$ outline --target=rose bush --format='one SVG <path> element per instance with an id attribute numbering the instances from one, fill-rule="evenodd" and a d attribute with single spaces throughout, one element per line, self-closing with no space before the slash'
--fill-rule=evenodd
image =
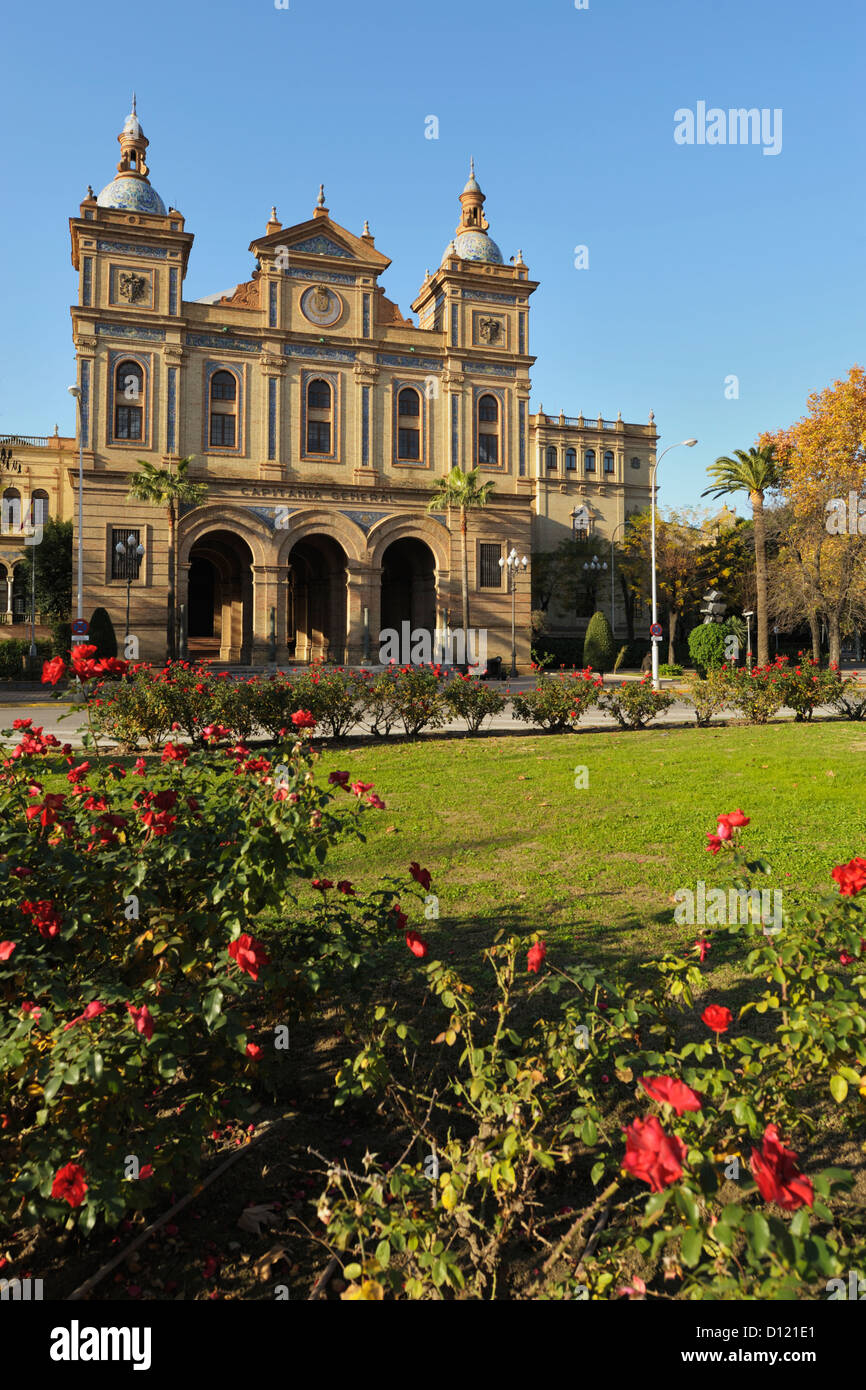
<path id="1" fill-rule="evenodd" d="M 492 988 L 477 994 L 453 968 L 433 959 L 425 967 L 428 1003 L 405 1016 L 383 1003 L 374 1011 L 337 1076 L 337 1103 L 370 1093 L 415 1135 L 415 1157 L 385 1170 L 372 1157 L 363 1175 L 332 1164 L 318 1203 L 324 1238 L 356 1291 L 371 1281 L 389 1298 L 609 1298 L 764 1299 L 825 1296 L 826 1282 L 860 1266 L 866 1251 L 862 1211 L 847 1195 L 853 1179 L 845 1170 L 820 1166 L 815 1149 L 862 1129 L 866 1080 L 866 920 L 866 857 L 834 869 L 838 892 L 826 895 L 821 909 L 787 914 L 782 931 L 767 928 L 757 914 L 745 924 L 730 925 L 647 966 L 653 977 L 645 989 L 578 964 L 552 965 L 547 951 L 502 937 L 484 953 Z M 720 816 L 709 848 L 723 857 L 738 889 L 769 870 L 737 843 L 750 818 L 737 811 Z M 702 968 L 707 957 L 738 969 L 743 996 L 735 1011 L 707 991 Z M 763 1016 L 760 1031 L 747 1030 L 752 1011 Z"/>
<path id="2" fill-rule="evenodd" d="M 603 687 L 603 677 L 592 672 L 590 667 L 580 672 L 541 675 L 534 689 L 512 696 L 512 706 L 515 718 L 535 725 L 550 733 L 560 733 L 574 728 L 585 711 L 598 703 Z"/>
<path id="3" fill-rule="evenodd" d="M 72 1212 L 82 1232 L 163 1199 L 204 1161 L 207 1135 L 228 1117 L 240 1115 L 277 1074 L 279 1057 L 262 1021 L 288 1025 L 320 997 L 340 1000 L 344 1010 L 359 1006 L 375 977 L 375 948 L 395 936 L 395 887 L 361 895 L 344 879 L 333 894 L 319 876 L 337 841 L 359 831 L 358 814 L 384 805 L 371 786 L 334 773 L 320 786 L 307 736 L 314 717 L 297 709 L 289 718 L 290 732 L 266 758 L 228 737 L 228 729 L 202 723 L 193 675 L 181 676 L 188 725 L 206 747 L 170 740 L 157 761 L 139 758 L 131 771 L 104 757 L 92 737 L 80 755 L 26 720 L 18 720 L 0 770 L 0 1073 L 3 1095 L 0 1140 L 0 1211 L 19 1222 L 62 1220 Z M 298 889 L 315 877 L 322 901 L 306 913 L 297 908 Z M 352 988 L 337 989 L 349 974 Z"/>

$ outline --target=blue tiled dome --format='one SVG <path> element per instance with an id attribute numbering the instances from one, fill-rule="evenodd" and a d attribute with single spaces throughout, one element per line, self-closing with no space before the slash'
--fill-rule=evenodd
<path id="1" fill-rule="evenodd" d="M 458 256 L 463 260 L 484 262 L 496 264 L 503 264 L 503 259 L 501 251 L 495 242 L 483 232 L 475 230 L 466 230 L 455 235 L 453 243 Z M 450 251 L 450 245 L 445 255 Z"/>
<path id="2" fill-rule="evenodd" d="M 97 205 L 101 207 L 162 215 L 166 215 L 166 207 L 158 194 L 145 179 L 119 175 L 98 194 Z"/>

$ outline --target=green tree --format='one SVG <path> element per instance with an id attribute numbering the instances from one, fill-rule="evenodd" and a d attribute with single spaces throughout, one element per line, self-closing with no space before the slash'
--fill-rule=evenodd
<path id="1" fill-rule="evenodd" d="M 446 476 L 434 485 L 434 492 L 426 510 L 432 511 L 455 507 L 459 509 L 462 555 L 461 595 L 462 599 L 462 622 L 464 638 L 464 655 L 468 659 L 468 631 L 470 624 L 469 609 L 468 554 L 468 515 L 470 511 L 482 508 L 488 504 L 494 487 L 493 481 L 479 485 L 477 467 L 465 472 L 455 465 Z"/>
<path id="2" fill-rule="evenodd" d="M 31 591 L 31 564 L 36 563 L 36 606 L 38 611 L 54 623 L 68 619 L 72 602 L 72 561 L 73 527 L 71 521 L 60 521 L 50 518 L 42 522 L 42 537 L 39 545 L 26 547 L 24 557 L 20 564 L 22 590 L 29 596 Z"/>
<path id="3" fill-rule="evenodd" d="M 590 666 L 602 675 L 612 669 L 616 656 L 616 647 L 610 624 L 603 612 L 597 610 L 590 619 L 584 641 L 583 656 L 584 666 Z"/>
<path id="4" fill-rule="evenodd" d="M 742 491 L 748 494 L 753 513 L 757 600 L 758 665 L 769 662 L 768 623 L 768 595 L 767 554 L 764 500 L 766 491 L 779 487 L 780 476 L 773 444 L 763 449 L 735 450 L 733 456 L 720 456 L 707 470 L 714 484 L 703 492 L 703 496 L 720 497 Z"/>
<path id="5" fill-rule="evenodd" d="M 97 648 L 97 656 L 101 658 L 117 656 L 117 641 L 111 618 L 107 610 L 103 607 L 98 607 L 92 614 L 88 627 L 88 642 Z"/>
<path id="6" fill-rule="evenodd" d="M 188 476 L 191 457 L 180 459 L 176 467 L 158 467 L 144 460 L 137 460 L 141 471 L 133 477 L 128 495 L 130 499 L 147 502 L 165 509 L 168 522 L 168 578 L 166 644 L 169 660 L 177 657 L 176 550 L 176 534 L 180 504 L 199 504 L 207 495 L 207 484 L 193 482 Z"/>

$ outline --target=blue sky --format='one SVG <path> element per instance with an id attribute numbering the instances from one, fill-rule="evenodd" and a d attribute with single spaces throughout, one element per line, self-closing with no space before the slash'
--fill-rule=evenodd
<path id="1" fill-rule="evenodd" d="M 5 136 L 0 154 L 3 331 L 0 361 L 0 431 L 73 433 L 73 407 L 65 388 L 75 377 L 68 308 L 76 289 L 66 225 L 90 182 L 97 191 L 111 179 L 119 153 L 116 138 L 136 88 L 155 189 L 183 212 L 196 238 L 183 294 L 190 299 L 226 289 L 250 275 L 249 241 L 264 228 L 272 202 L 285 226 L 310 217 L 320 181 L 333 218 L 358 233 L 366 216 L 378 246 L 393 262 L 382 283 L 404 312 L 454 232 L 470 153 L 474 155 L 493 235 L 507 260 L 519 247 L 539 288 L 533 299 L 530 346 L 536 357 L 531 408 L 645 421 L 652 407 L 665 445 L 695 434 L 700 447 L 670 454 L 659 473 L 663 505 L 696 505 L 711 460 L 804 413 L 806 396 L 866 360 L 864 300 L 863 64 L 866 57 L 866 19 L 860 0 L 726 0 L 593 0 L 581 11 L 569 0 L 472 6 L 441 0 L 434 6 L 397 0 L 294 0 L 282 11 L 270 0 L 219 0 L 191 5 L 154 0 L 134 11 L 96 0 L 64 5 L 14 6 L 3 23 Z M 765 156 L 760 145 L 677 145 L 674 112 L 706 106 L 782 109 L 782 152 Z M 589 269 L 574 268 L 576 246 L 588 247 Z M 425 117 L 438 117 L 439 139 L 425 139 Z M 725 381 L 738 377 L 739 399 L 725 399 Z"/>

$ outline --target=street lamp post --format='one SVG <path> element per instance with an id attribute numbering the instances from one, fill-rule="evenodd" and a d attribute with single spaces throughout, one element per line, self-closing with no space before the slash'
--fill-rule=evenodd
<path id="1" fill-rule="evenodd" d="M 528 563 L 527 557 L 518 558 L 516 551 L 513 547 L 506 559 L 500 557 L 498 562 L 501 570 L 507 574 L 507 582 L 511 597 L 511 663 L 510 676 L 513 680 L 517 675 L 516 658 L 516 584 L 518 575 L 526 571 Z"/>
<path id="2" fill-rule="evenodd" d="M 697 439 L 689 439 L 667 447 L 657 458 L 652 468 L 651 491 L 651 550 L 652 590 L 652 624 L 657 624 L 656 539 L 656 482 L 658 466 L 665 454 L 675 447 L 693 447 L 698 443 Z M 658 661 L 658 639 L 653 635 L 652 640 L 652 688 L 659 690 Z"/>
<path id="3" fill-rule="evenodd" d="M 83 618 L 83 436 L 82 395 L 80 386 L 68 386 L 68 391 L 76 399 L 79 446 L 78 507 L 77 564 L 77 609 L 76 616 L 80 625 Z M 82 644 L 86 639 L 83 634 L 77 633 L 72 636 L 72 645 Z"/>
<path id="4" fill-rule="evenodd" d="M 606 562 L 600 562 L 598 556 L 594 554 L 591 562 L 584 562 L 583 569 L 587 577 L 606 571 L 608 567 Z M 593 588 L 593 600 L 595 591 Z"/>
<path id="5" fill-rule="evenodd" d="M 127 536 L 126 542 L 118 541 L 115 551 L 123 560 L 126 577 L 127 594 L 126 605 L 126 621 L 125 638 L 129 637 L 131 584 L 133 577 L 137 577 L 140 567 L 141 560 L 145 552 L 145 548 L 138 540 L 135 534 L 131 533 Z"/>
<path id="6" fill-rule="evenodd" d="M 754 615 L 754 610 L 746 610 L 743 614 L 747 622 L 747 652 L 746 656 L 748 669 L 751 669 L 752 663 L 751 628 L 751 620 Z"/>

